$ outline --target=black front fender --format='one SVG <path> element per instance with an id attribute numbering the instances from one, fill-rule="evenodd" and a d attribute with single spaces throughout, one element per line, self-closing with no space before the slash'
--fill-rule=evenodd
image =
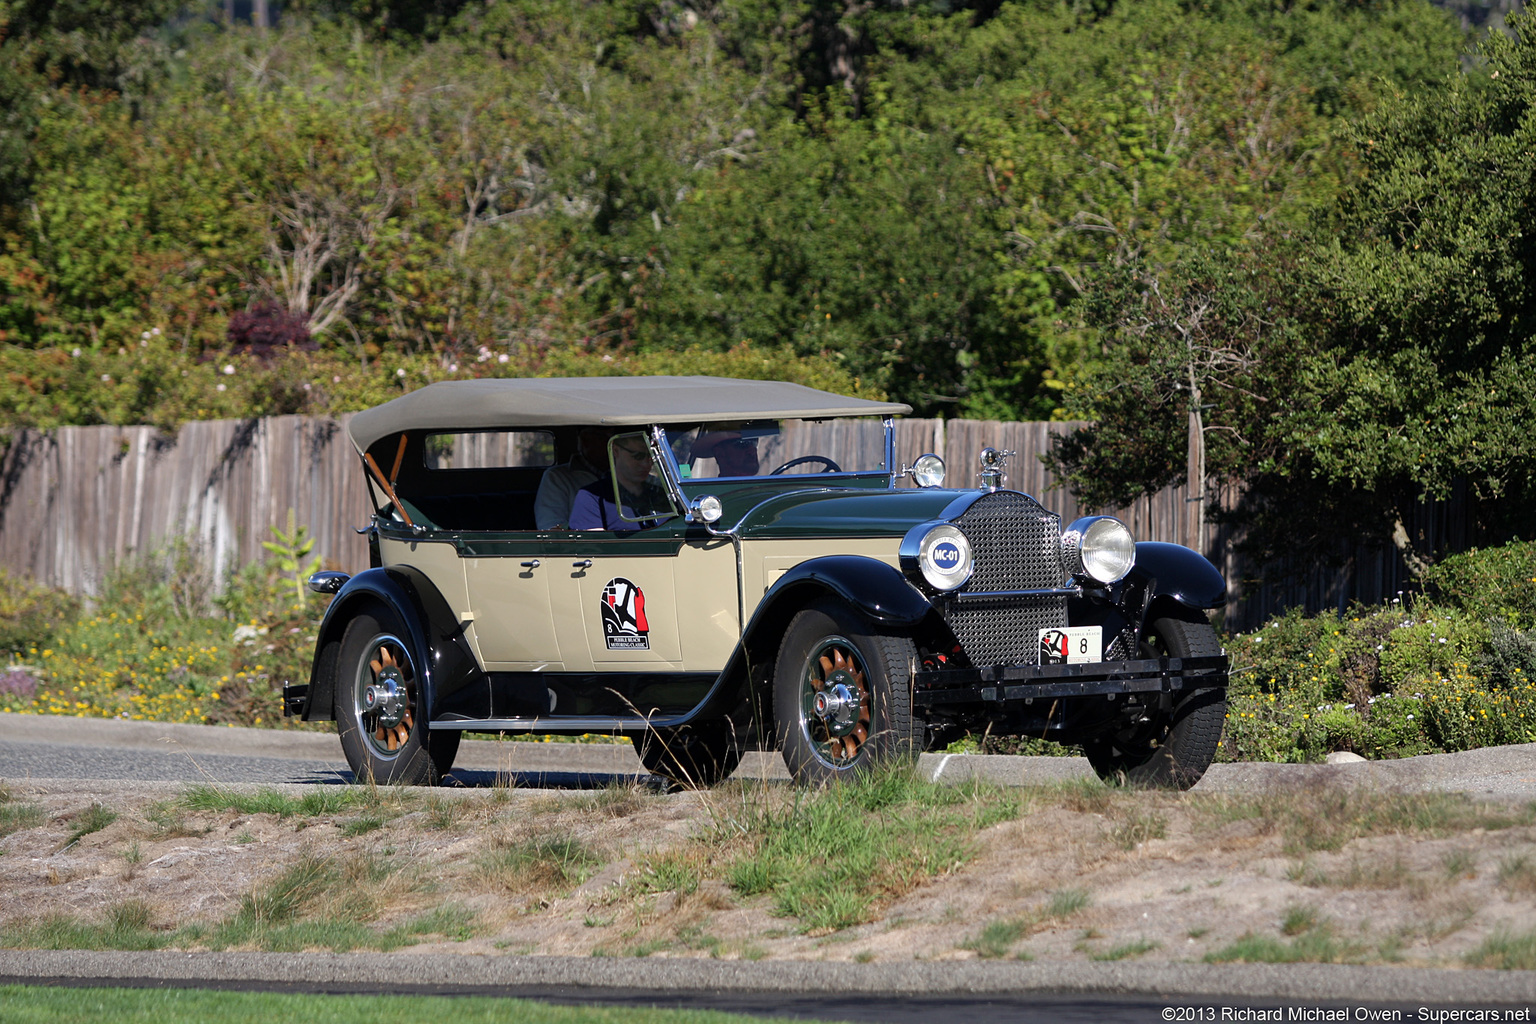
<path id="1" fill-rule="evenodd" d="M 741 640 L 714 688 L 698 708 L 687 716 L 688 720 L 749 714 L 759 727 L 767 721 L 764 703 L 772 686 L 769 670 L 777 656 L 784 633 L 795 614 L 820 598 L 829 597 L 842 601 L 881 626 L 914 628 L 936 612 L 928 598 L 915 588 L 898 569 L 872 558 L 852 555 L 833 555 L 808 560 L 792 567 L 768 589 L 750 617 Z M 738 728 L 749 724 L 738 721 Z"/>
<path id="2" fill-rule="evenodd" d="M 1226 583 L 1220 571 L 1200 553 L 1184 546 L 1161 542 L 1138 542 L 1135 548 L 1135 564 L 1129 576 L 1130 580 L 1145 587 L 1149 607 L 1157 598 L 1170 598 L 1190 608 L 1209 609 L 1225 605 L 1227 590 Z"/>
<path id="3" fill-rule="evenodd" d="M 372 603 L 383 604 L 400 619 L 420 672 L 424 703 L 430 716 L 440 700 L 484 678 L 463 634 L 463 629 L 449 605 L 425 574 L 408 565 L 369 569 L 350 578 L 331 602 L 318 632 L 309 690 L 302 712 L 302 720 L 328 720 L 333 718 L 334 686 L 342 638 L 347 625 L 361 606 Z"/>

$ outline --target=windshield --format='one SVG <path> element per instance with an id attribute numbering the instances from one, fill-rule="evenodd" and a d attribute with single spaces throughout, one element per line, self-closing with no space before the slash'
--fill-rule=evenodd
<path id="1" fill-rule="evenodd" d="M 842 418 L 833 420 L 742 421 L 665 428 L 666 435 L 683 479 L 716 478 L 738 479 L 774 475 L 842 473 L 887 473 L 885 422 L 874 418 Z"/>

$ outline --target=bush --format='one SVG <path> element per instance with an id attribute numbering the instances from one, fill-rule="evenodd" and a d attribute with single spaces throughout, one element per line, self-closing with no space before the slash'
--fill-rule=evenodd
<path id="1" fill-rule="evenodd" d="M 39 584 L 0 568 L 0 654 L 26 655 L 32 647 L 47 643 L 79 614 L 79 603 L 63 590 Z"/>
<path id="2" fill-rule="evenodd" d="M 1428 570 L 1424 576 L 1425 587 L 1437 602 L 1477 619 L 1497 619 L 1516 629 L 1531 629 L 1536 626 L 1536 542 L 1515 542 L 1494 548 L 1478 549 L 1448 557 Z"/>
<path id="3" fill-rule="evenodd" d="M 1527 597 L 1536 546 L 1519 543 L 1448 558 L 1433 570 L 1432 597 L 1353 610 L 1347 617 L 1329 611 L 1310 618 L 1293 609 L 1252 632 L 1227 639 L 1234 666 L 1228 718 L 1220 756 L 1227 760 L 1317 761 L 1332 751 L 1352 751 L 1374 759 L 1536 740 L 1536 635 Z"/>

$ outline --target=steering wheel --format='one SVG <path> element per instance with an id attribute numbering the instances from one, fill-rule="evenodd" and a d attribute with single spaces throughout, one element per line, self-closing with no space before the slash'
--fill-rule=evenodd
<path id="1" fill-rule="evenodd" d="M 826 467 L 819 472 L 841 472 L 840 468 L 832 459 L 819 455 L 809 455 L 790 460 L 772 471 L 770 475 L 779 475 L 791 468 L 800 465 L 810 463 L 819 463 Z"/>

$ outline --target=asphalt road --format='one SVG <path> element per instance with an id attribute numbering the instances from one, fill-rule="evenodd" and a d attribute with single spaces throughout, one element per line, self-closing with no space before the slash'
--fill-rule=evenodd
<path id="1" fill-rule="evenodd" d="M 1340 965 L 1058 964 L 967 962 L 888 964 L 458 956 L 404 952 L 393 954 L 152 953 L 0 950 L 0 983 L 214 987 L 329 992 L 410 992 L 517 996 L 555 1002 L 707 1008 L 764 1016 L 901 1023 L 965 1019 L 968 1024 L 1051 1021 L 1264 1020 L 1245 1011 L 1278 1009 L 1282 1020 L 1452 1020 L 1436 1012 L 1497 1008 L 1499 1020 L 1529 1020 L 1536 1000 L 1536 972 L 1430 970 Z M 58 792 L 82 780 L 119 780 L 125 789 L 168 787 L 187 783 L 333 785 L 352 781 L 334 734 L 0 714 L 0 780 Z M 1417 791 L 1459 791 L 1483 798 L 1536 800 L 1536 744 L 1375 763 L 1328 765 L 1214 765 L 1198 787 L 1206 791 L 1237 791 L 1324 781 Z M 451 783 L 466 793 L 501 778 L 519 786 L 588 787 L 643 778 L 638 762 L 628 745 L 465 741 Z M 1026 785 L 1090 775 L 1083 759 L 923 755 L 918 770 L 941 782 L 980 776 L 1003 784 Z M 786 778 L 775 755 L 749 756 L 738 775 Z"/>

